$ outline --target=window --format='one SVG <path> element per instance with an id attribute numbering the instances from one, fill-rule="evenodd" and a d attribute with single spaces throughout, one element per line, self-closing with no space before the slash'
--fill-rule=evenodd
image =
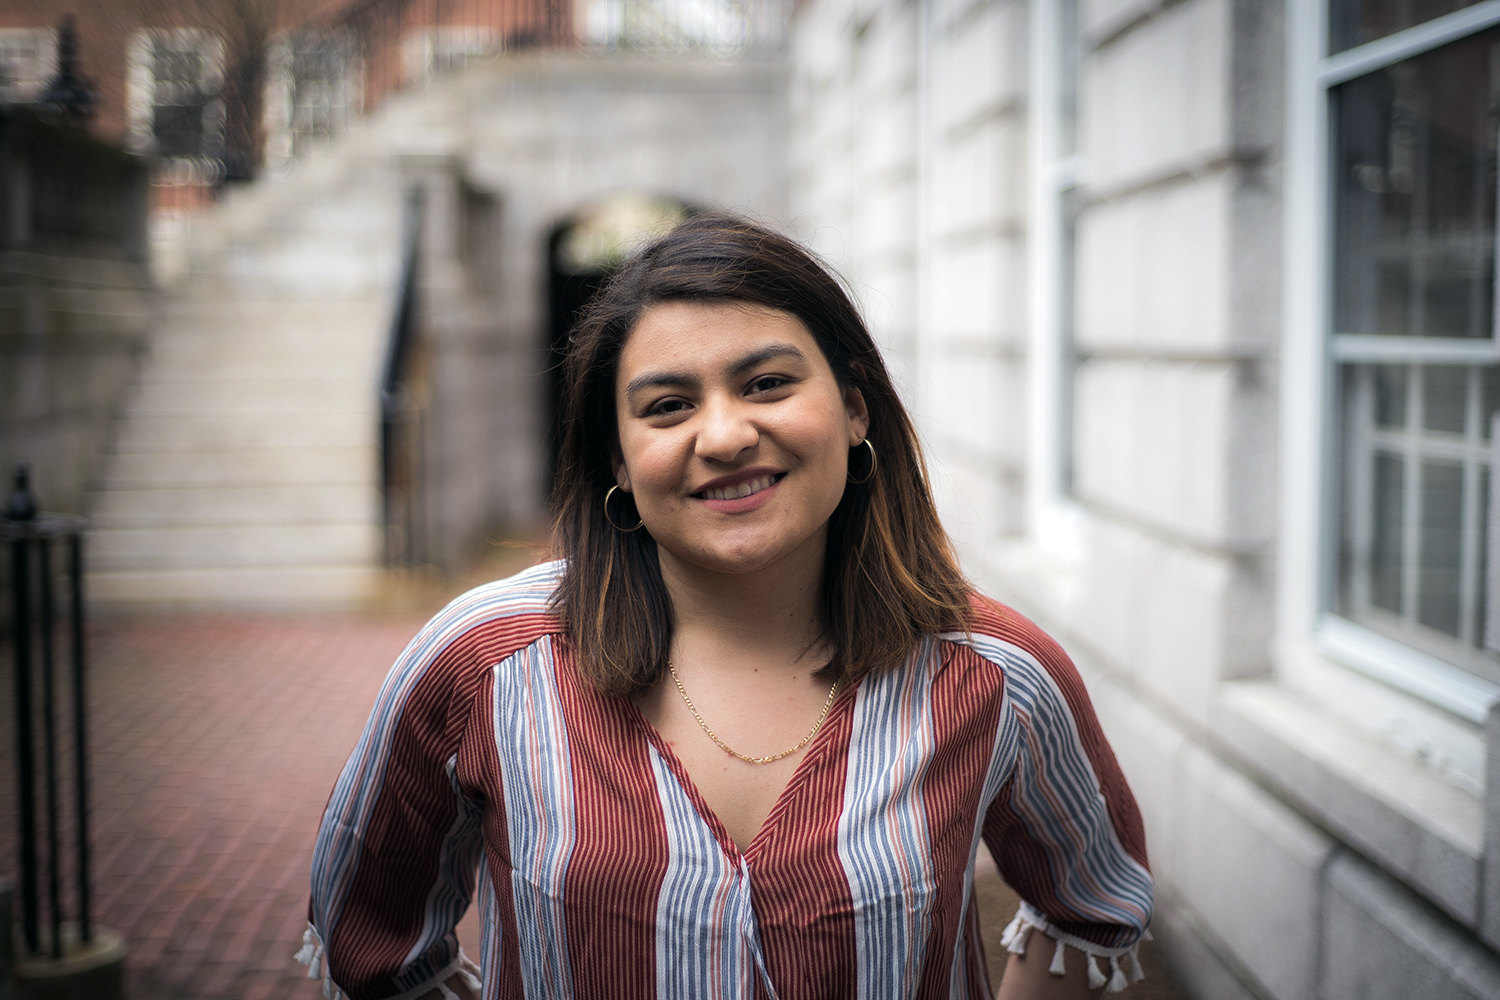
<path id="1" fill-rule="evenodd" d="M 1500 691 L 1500 654 L 1485 645 L 1489 581 L 1500 567 L 1487 565 L 1492 418 L 1500 409 L 1500 357 L 1496 337 L 1496 170 L 1500 123 L 1500 0 L 1468 5 L 1459 0 L 1331 0 L 1326 52 L 1319 60 L 1318 91 L 1326 137 L 1322 171 L 1330 252 L 1322 292 L 1332 360 L 1333 432 L 1330 481 L 1324 607 L 1340 620 L 1324 633 L 1345 639 L 1344 660 L 1478 722 Z M 1364 642 L 1348 623 L 1379 637 Z"/>
<path id="2" fill-rule="evenodd" d="M 28 103 L 36 101 L 46 89 L 57 71 L 57 32 L 53 29 L 7 28 L 0 30 L 0 99 L 12 103 Z"/>
<path id="3" fill-rule="evenodd" d="M 166 162 L 167 172 L 192 174 L 187 179 L 195 183 L 211 182 L 220 166 L 224 150 L 224 105 L 219 95 L 223 58 L 221 42 L 207 33 L 193 28 L 141 31 L 133 41 L 129 58 L 129 100 L 132 135 L 138 147 L 153 151 Z"/>
<path id="4" fill-rule="evenodd" d="M 1077 362 L 1073 337 L 1076 220 L 1084 207 L 1078 144 L 1078 81 L 1081 52 L 1078 0 L 1050 0 L 1038 5 L 1031 36 L 1031 223 L 1028 234 L 1030 330 L 1028 376 L 1029 380 L 1028 515 L 1030 532 L 1047 546 L 1069 550 L 1074 542 L 1076 512 L 1068 500 L 1072 490 L 1072 386 Z"/>
<path id="5" fill-rule="evenodd" d="M 337 30 L 327 31 L 306 30 L 279 37 L 270 50 L 266 108 L 267 164 L 274 168 L 285 168 L 311 145 L 342 133 L 361 107 L 360 64 L 350 32 Z"/>
<path id="6" fill-rule="evenodd" d="M 575 9 L 579 37 L 596 46 L 646 50 L 673 49 L 704 50 L 726 54 L 752 50 L 770 51 L 779 44 L 783 28 L 793 6 L 785 0 L 586 0 Z"/>
<path id="7" fill-rule="evenodd" d="M 470 63 L 492 58 L 500 52 L 500 37 L 492 28 L 485 26 L 449 26 L 423 29 L 410 34 L 403 44 L 403 70 L 407 84 L 425 83 L 451 75 Z"/>

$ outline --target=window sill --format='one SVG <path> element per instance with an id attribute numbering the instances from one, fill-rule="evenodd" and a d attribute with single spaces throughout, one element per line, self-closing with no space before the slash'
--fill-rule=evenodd
<path id="1" fill-rule="evenodd" d="M 1500 685 L 1453 666 L 1392 639 L 1335 615 L 1325 613 L 1319 620 L 1316 639 L 1321 652 L 1353 669 L 1419 697 L 1477 725 L 1484 725 L 1491 706 L 1500 700 Z"/>
<path id="2" fill-rule="evenodd" d="M 1485 805 L 1478 795 L 1370 737 L 1295 690 L 1274 681 L 1240 681 L 1221 684 L 1216 703 L 1214 737 L 1307 813 L 1467 926 L 1477 926 Z"/>

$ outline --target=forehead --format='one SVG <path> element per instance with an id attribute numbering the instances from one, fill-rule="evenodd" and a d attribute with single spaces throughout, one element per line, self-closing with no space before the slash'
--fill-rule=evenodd
<path id="1" fill-rule="evenodd" d="M 797 347 L 811 364 L 828 367 L 816 341 L 802 322 L 789 312 L 749 303 L 672 301 L 652 306 L 643 312 L 626 340 L 620 355 L 617 385 L 623 385 L 646 369 L 666 368 L 704 373 L 735 364 L 749 353 L 770 343 L 784 343 Z"/>

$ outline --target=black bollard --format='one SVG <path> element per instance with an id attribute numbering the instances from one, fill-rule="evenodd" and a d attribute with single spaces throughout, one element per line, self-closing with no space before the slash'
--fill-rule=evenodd
<path id="1" fill-rule="evenodd" d="M 75 729 L 73 745 L 78 867 L 78 940 L 86 946 L 94 936 L 90 918 L 87 759 L 82 582 L 82 518 L 39 512 L 29 489 L 27 464 L 23 461 L 16 466 L 15 487 L 4 507 L 0 535 L 11 548 L 12 630 L 17 747 L 16 753 L 20 853 L 21 943 L 27 957 L 42 955 L 38 803 L 35 717 L 39 707 L 42 715 L 42 772 L 46 827 L 46 890 L 49 931 L 46 950 L 53 961 L 63 960 L 65 946 L 59 782 L 63 779 L 59 764 L 58 714 L 54 640 L 57 630 L 52 551 L 54 542 L 68 541 L 69 609 L 73 691 L 72 719 Z M 35 704 L 33 682 L 36 669 L 41 671 L 41 706 Z"/>

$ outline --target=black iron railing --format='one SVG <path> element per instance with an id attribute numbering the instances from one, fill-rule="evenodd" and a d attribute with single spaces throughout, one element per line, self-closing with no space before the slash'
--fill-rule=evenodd
<path id="1" fill-rule="evenodd" d="M 71 661 L 71 713 L 78 939 L 87 944 L 93 937 L 91 911 L 83 583 L 83 518 L 37 512 L 26 483 L 24 462 L 17 469 L 16 488 L 0 517 L 0 537 L 10 549 L 13 667 L 23 946 L 33 957 L 43 952 L 40 833 L 46 833 L 45 869 L 47 913 L 50 926 L 45 945 L 53 960 L 64 957 L 62 866 L 61 743 L 56 658 L 57 613 L 53 553 L 58 544 L 66 548 L 66 582 Z M 39 822 L 37 795 L 37 716 L 41 724 L 40 756 L 45 825 Z M 41 698 L 38 705 L 32 684 L 40 674 Z"/>
<path id="2" fill-rule="evenodd" d="M 381 418 L 380 436 L 385 562 L 391 566 L 415 566 L 427 563 L 424 492 L 424 399 L 419 331 L 422 219 L 424 200 L 421 189 L 412 189 L 405 196 L 400 279 L 379 390 Z"/>

